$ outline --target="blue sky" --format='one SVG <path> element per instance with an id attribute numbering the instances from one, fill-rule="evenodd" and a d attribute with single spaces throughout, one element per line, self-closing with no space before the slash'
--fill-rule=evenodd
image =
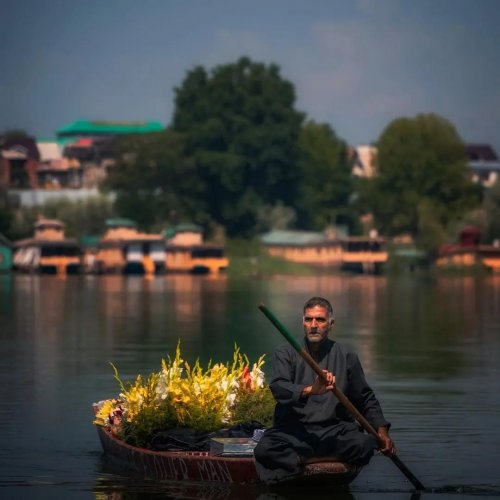
<path id="1" fill-rule="evenodd" d="M 297 95 L 296 107 L 316 121 L 329 123 L 342 138 L 352 144 L 373 143 L 393 118 L 432 111 L 452 121 L 466 142 L 488 142 L 500 153 L 500 0 L 344 0 L 0 0 L 0 129 L 21 128 L 38 137 L 53 137 L 55 130 L 77 119 L 138 120 L 158 120 L 166 124 L 170 122 L 174 104 L 174 88 L 182 83 L 187 71 L 198 64 L 210 69 L 216 65 L 234 62 L 244 54 L 256 61 L 279 64 L 282 76 L 294 82 Z"/>

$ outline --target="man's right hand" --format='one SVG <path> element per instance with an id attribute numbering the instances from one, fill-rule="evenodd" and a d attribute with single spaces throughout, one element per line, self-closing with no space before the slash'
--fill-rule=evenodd
<path id="1" fill-rule="evenodd" d="M 327 383 L 325 384 L 324 380 L 318 376 L 314 381 L 313 385 L 305 387 L 302 392 L 302 396 L 305 397 L 312 395 L 320 395 L 330 391 L 333 391 L 335 387 L 335 376 L 330 372 L 326 370 L 323 370 L 327 378 Z"/>

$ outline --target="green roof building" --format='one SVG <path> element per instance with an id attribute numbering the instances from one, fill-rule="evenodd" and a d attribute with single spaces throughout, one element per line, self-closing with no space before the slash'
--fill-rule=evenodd
<path id="1" fill-rule="evenodd" d="M 134 221 L 130 219 L 122 218 L 108 218 L 110 219 L 106 219 L 105 224 L 107 228 L 137 228 L 137 223 Z"/>
<path id="2" fill-rule="evenodd" d="M 290 245 L 301 246 L 322 243 L 326 241 L 324 234 L 320 232 L 293 230 L 273 230 L 260 236 L 260 240 L 266 245 Z"/>
<path id="3" fill-rule="evenodd" d="M 188 223 L 184 223 L 171 227 L 165 229 L 162 233 L 165 239 L 170 239 L 181 233 L 193 233 L 202 234 L 203 232 L 202 227 L 197 225 Z"/>
<path id="4" fill-rule="evenodd" d="M 60 139 L 67 137 L 93 137 L 103 135 L 115 135 L 142 134 L 164 131 L 165 127 L 162 123 L 155 121 L 140 122 L 128 121 L 99 121 L 77 120 L 61 128 L 56 131 L 57 137 Z"/>

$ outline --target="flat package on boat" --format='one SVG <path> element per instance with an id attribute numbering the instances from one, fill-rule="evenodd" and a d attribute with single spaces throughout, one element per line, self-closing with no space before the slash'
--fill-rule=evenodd
<path id="1" fill-rule="evenodd" d="M 210 455 L 231 456 L 253 456 L 253 451 L 257 443 L 254 439 L 250 438 L 212 438 L 210 442 Z"/>

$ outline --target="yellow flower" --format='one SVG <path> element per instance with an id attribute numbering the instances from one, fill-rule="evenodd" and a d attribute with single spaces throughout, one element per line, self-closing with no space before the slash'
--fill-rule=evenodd
<path id="1" fill-rule="evenodd" d="M 102 426 L 107 426 L 111 425 L 110 420 L 115 410 L 120 409 L 120 401 L 116 399 L 110 399 L 108 400 L 97 402 L 98 410 L 95 415 L 94 424 Z"/>
<path id="2" fill-rule="evenodd" d="M 133 423 L 138 414 L 145 409 L 154 411 L 159 408 L 170 407 L 178 423 L 195 429 L 211 431 L 222 427 L 230 422 L 241 390 L 253 392 L 261 389 L 264 384 L 264 375 L 262 368 L 265 356 L 261 356 L 257 362 L 251 365 L 247 357 L 235 346 L 232 363 L 225 364 L 219 363 L 213 364 L 209 363 L 205 370 L 197 359 L 193 366 L 182 359 L 179 343 L 174 358 L 161 359 L 161 371 L 152 374 L 144 381 L 139 374 L 134 383 L 124 386 L 114 365 L 115 377 L 120 384 L 121 392 L 120 396 L 123 401 L 124 416 L 129 423 Z"/>

